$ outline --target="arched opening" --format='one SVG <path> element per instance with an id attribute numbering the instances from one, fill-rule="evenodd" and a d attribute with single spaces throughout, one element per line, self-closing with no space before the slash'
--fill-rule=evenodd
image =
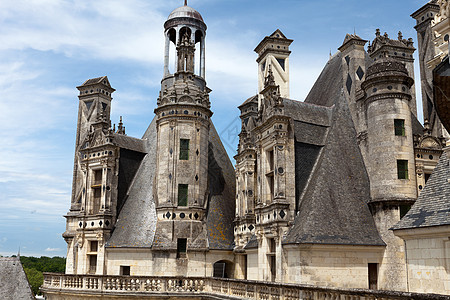
<path id="1" fill-rule="evenodd" d="M 230 261 L 226 260 L 222 260 L 215 262 L 213 265 L 213 277 L 220 278 L 233 278 L 234 276 L 234 263 Z"/>
<path id="2" fill-rule="evenodd" d="M 187 34 L 189 38 L 190 41 L 191 39 L 191 29 L 187 27 L 183 27 L 183 29 L 182 27 L 179 33 L 179 43 L 183 38 L 186 34 Z"/>
<path id="3" fill-rule="evenodd" d="M 198 30 L 195 33 L 195 43 L 201 42 L 201 40 L 203 36 L 203 35 L 202 31 Z"/>
<path id="4" fill-rule="evenodd" d="M 194 35 L 196 52 L 195 50 L 195 62 L 199 62 L 195 64 L 195 74 L 199 74 L 200 76 L 204 76 L 204 74 L 202 74 L 202 68 L 204 64 L 204 36 L 204 32 L 200 30 L 196 30 L 195 34 Z"/>
<path id="5" fill-rule="evenodd" d="M 166 39 L 165 44 L 166 42 L 164 69 L 164 75 L 166 76 L 170 74 L 172 70 L 175 70 L 176 62 L 176 39 L 177 34 L 176 29 L 172 28 L 170 28 L 166 33 Z M 175 47 L 170 46 L 172 42 L 175 46 Z M 169 58 L 171 57 L 175 58 L 173 61 Z"/>
<path id="6" fill-rule="evenodd" d="M 175 44 L 176 42 L 176 30 L 173 28 L 172 28 L 168 30 L 167 35 L 168 36 L 170 41 Z"/>

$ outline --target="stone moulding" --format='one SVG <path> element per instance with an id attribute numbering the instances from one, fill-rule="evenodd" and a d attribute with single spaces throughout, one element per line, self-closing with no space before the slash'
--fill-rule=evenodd
<path id="1" fill-rule="evenodd" d="M 188 299 L 261 299 L 292 300 L 309 299 L 313 300 L 326 299 L 356 300 L 371 299 L 388 299 L 407 300 L 414 299 L 433 300 L 450 299 L 449 295 L 427 294 L 391 291 L 379 291 L 363 289 L 351 289 L 316 287 L 308 285 L 301 285 L 230 279 L 198 277 L 156 277 L 134 276 L 70 275 L 51 273 L 44 273 L 44 283 L 41 289 L 48 299 L 67 299 L 67 296 L 73 296 L 77 299 L 86 299 L 99 296 L 103 299 L 125 299 L 139 297 L 139 299 L 155 299 L 161 296 Z"/>

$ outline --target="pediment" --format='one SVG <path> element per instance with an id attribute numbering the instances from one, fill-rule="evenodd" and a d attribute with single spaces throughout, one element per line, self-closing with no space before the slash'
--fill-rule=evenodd
<path id="1" fill-rule="evenodd" d="M 280 29 L 278 29 L 269 36 L 275 38 L 280 38 L 287 39 L 286 36 L 282 33 Z"/>
<path id="2" fill-rule="evenodd" d="M 422 148 L 437 150 L 442 150 L 442 147 L 440 141 L 434 137 L 430 136 L 427 136 L 422 139 L 419 144 L 419 147 Z"/>

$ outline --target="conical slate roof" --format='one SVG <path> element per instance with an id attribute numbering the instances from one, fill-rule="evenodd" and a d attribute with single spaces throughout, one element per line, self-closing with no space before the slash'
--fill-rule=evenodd
<path id="1" fill-rule="evenodd" d="M 413 206 L 410 210 L 393 228 L 394 230 L 419 228 L 437 226 L 450 225 L 450 161 L 448 157 L 448 153 L 443 153 L 438 163 L 426 185 Z"/>
<path id="2" fill-rule="evenodd" d="M 19 299 L 23 300 L 30 299 L 35 299 L 32 292 L 25 273 L 21 263 L 19 257 L 0 257 L 0 299 Z"/>

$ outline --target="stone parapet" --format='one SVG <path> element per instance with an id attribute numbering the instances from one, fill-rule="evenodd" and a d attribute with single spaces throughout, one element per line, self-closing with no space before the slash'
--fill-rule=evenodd
<path id="1" fill-rule="evenodd" d="M 399 300 L 414 299 L 450 299 L 448 295 L 429 294 L 389 291 L 379 291 L 363 289 L 344 289 L 317 287 L 306 285 L 283 284 L 257 281 L 240 280 L 217 278 L 193 277 L 154 277 L 132 276 L 68 275 L 51 273 L 44 273 L 44 283 L 41 289 L 48 299 L 88 299 L 129 299 L 139 297 L 139 299 L 155 299 L 159 297 L 191 299 L 268 299 L 284 300 L 309 299 L 313 300 L 326 299 L 358 300 L 373 299 L 395 299 Z"/>

